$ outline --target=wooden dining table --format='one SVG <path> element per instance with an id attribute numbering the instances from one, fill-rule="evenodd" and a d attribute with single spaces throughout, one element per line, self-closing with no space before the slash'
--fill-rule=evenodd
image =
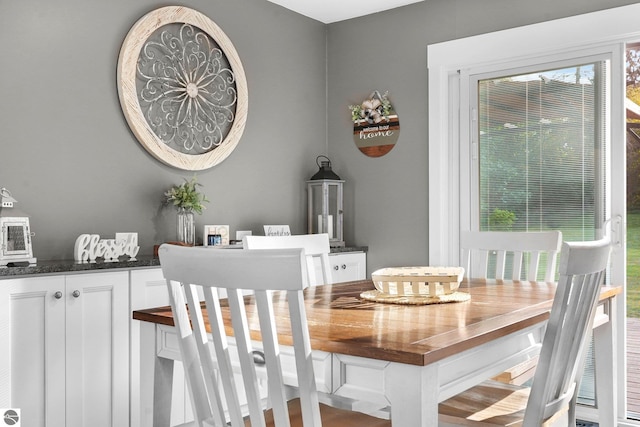
<path id="1" fill-rule="evenodd" d="M 351 408 L 378 415 L 389 413 L 394 427 L 437 426 L 438 403 L 539 353 L 542 338 L 556 288 L 555 283 L 487 280 L 463 281 L 459 290 L 470 294 L 469 301 L 423 305 L 384 304 L 363 299 L 360 294 L 375 287 L 367 280 L 312 287 L 305 290 L 305 305 L 309 326 L 317 386 L 325 401 L 348 402 Z M 141 348 L 148 352 L 141 356 L 140 412 L 142 426 L 169 426 L 167 396 L 171 396 L 172 362 L 180 359 L 170 306 L 133 311 L 133 318 L 141 321 Z M 616 422 L 615 387 L 614 299 L 622 290 L 618 287 L 603 287 L 594 329 L 594 344 L 599 424 L 603 427 L 614 426 Z M 291 343 L 285 294 L 275 293 L 274 300 L 280 343 L 286 349 Z M 260 342 L 256 319 L 249 318 L 253 340 Z M 290 372 L 291 384 L 295 386 L 295 369 L 284 366 L 285 378 Z M 283 364 L 287 363 L 288 352 L 283 349 Z M 252 297 L 248 296 L 245 304 L 253 304 Z"/>

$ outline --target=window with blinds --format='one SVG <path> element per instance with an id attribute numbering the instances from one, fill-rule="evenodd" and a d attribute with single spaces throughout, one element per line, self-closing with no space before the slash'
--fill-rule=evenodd
<path id="1" fill-rule="evenodd" d="M 477 93 L 471 93 L 472 105 L 477 105 L 476 123 L 472 131 L 476 133 L 477 153 L 471 170 L 475 170 L 477 197 L 471 196 L 476 202 L 478 229 L 485 231 L 528 231 L 561 230 L 565 241 L 585 241 L 600 238 L 606 217 L 606 177 L 608 82 L 609 60 L 602 60 L 538 71 L 492 77 L 477 77 Z M 582 404 L 595 404 L 595 389 L 593 359 L 590 349 L 578 398 Z"/>
<path id="2" fill-rule="evenodd" d="M 591 240 L 595 238 L 605 219 L 605 131 L 607 60 L 573 66 L 480 80 L 477 84 L 478 111 L 477 118 L 479 209 L 479 230 L 494 230 L 532 231 L 553 229 L 562 231 L 564 239 L 570 241 Z"/>

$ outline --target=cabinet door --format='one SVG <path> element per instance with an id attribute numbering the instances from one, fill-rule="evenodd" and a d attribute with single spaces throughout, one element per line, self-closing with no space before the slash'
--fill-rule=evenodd
<path id="1" fill-rule="evenodd" d="M 358 280 L 364 280 L 366 277 L 366 254 L 363 252 L 345 252 L 343 253 L 336 253 L 329 256 L 331 267 L 332 276 L 334 283 Z"/>
<path id="2" fill-rule="evenodd" d="M 0 356 L 0 407 L 21 409 L 22 425 L 38 427 L 53 426 L 65 426 L 65 331 L 64 276 L 12 279 L 0 281 L 0 342 L 3 346 Z"/>
<path id="3" fill-rule="evenodd" d="M 131 297 L 130 302 L 132 311 L 170 305 L 166 282 L 160 268 L 152 268 L 150 269 L 132 270 L 130 280 L 131 286 L 130 293 Z"/>
<path id="4" fill-rule="evenodd" d="M 128 272 L 118 272 L 83 274 L 67 276 L 65 292 L 67 320 L 67 353 L 66 357 L 67 387 L 66 405 L 67 427 L 121 427 L 129 424 L 129 291 Z"/>

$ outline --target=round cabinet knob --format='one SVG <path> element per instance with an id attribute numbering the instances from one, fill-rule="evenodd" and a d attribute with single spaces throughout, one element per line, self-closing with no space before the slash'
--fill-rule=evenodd
<path id="1" fill-rule="evenodd" d="M 335 265 L 337 266 L 334 266 L 334 270 L 338 271 L 339 270 L 339 266 Z"/>
<path id="2" fill-rule="evenodd" d="M 346 264 L 343 264 L 341 267 L 343 270 L 347 268 Z"/>
<path id="3" fill-rule="evenodd" d="M 78 298 L 80 296 L 80 292 L 79 290 L 75 290 L 72 292 L 72 296 L 75 298 Z"/>
<path id="4" fill-rule="evenodd" d="M 53 296 L 54 296 L 55 299 L 61 299 L 63 294 L 62 293 L 61 291 L 56 291 Z"/>
<path id="5" fill-rule="evenodd" d="M 253 360 L 256 365 L 262 366 L 266 364 L 265 354 L 261 351 L 257 350 L 253 350 L 255 351 L 252 351 Z"/>

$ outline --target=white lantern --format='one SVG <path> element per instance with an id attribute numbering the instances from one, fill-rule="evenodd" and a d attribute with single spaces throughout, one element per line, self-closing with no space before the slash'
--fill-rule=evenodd
<path id="1" fill-rule="evenodd" d="M 319 170 L 307 183 L 308 207 L 308 234 L 315 234 L 325 233 L 329 235 L 330 243 L 330 247 L 341 247 L 345 246 L 343 235 L 343 185 L 345 181 L 340 178 L 331 168 L 331 162 L 327 156 L 318 156 L 316 160 Z M 327 159 L 318 163 L 321 158 Z"/>
<path id="2" fill-rule="evenodd" d="M 29 218 L 20 214 L 14 210 L 13 205 L 17 201 L 11 197 L 10 192 L 3 187 L 0 191 L 0 266 L 6 266 L 11 263 L 26 262 L 31 265 L 36 263 L 36 258 L 33 257 L 31 241 L 31 234 L 29 224 Z"/>

